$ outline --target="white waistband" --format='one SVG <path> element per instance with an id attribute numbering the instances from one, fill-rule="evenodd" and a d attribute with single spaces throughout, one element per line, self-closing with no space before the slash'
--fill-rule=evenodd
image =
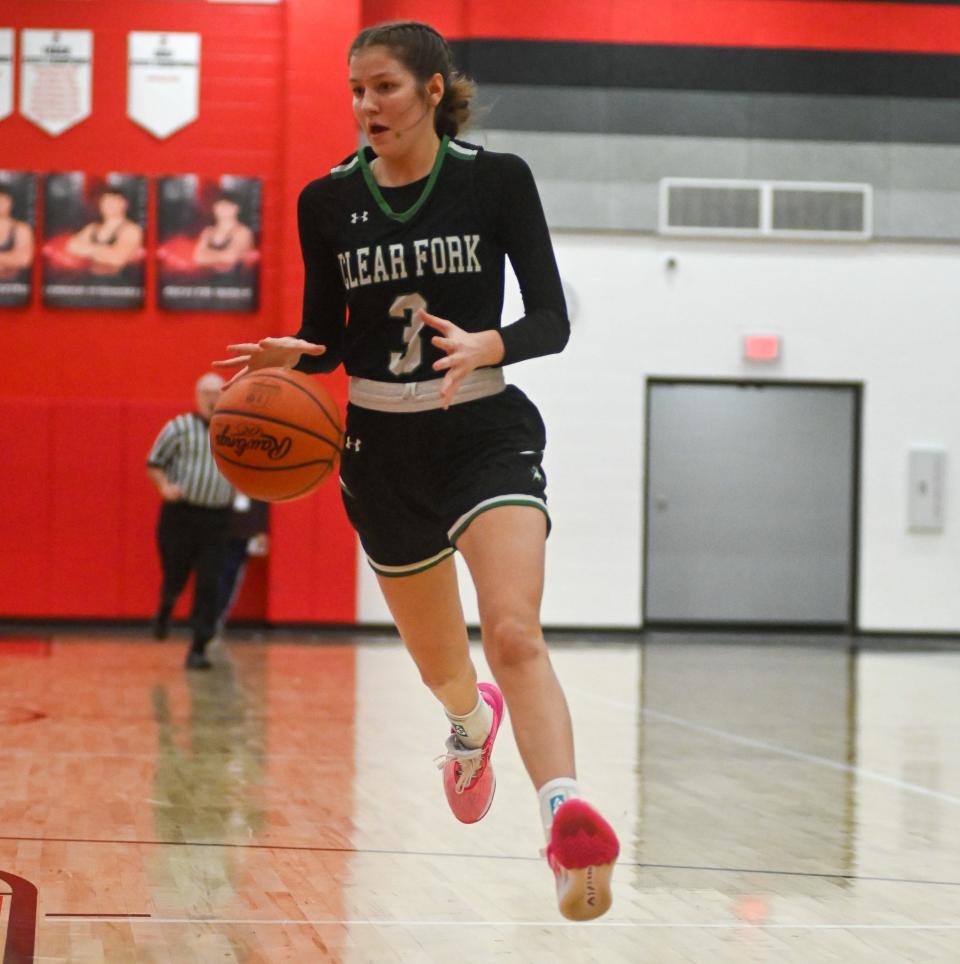
<path id="1" fill-rule="evenodd" d="M 397 383 L 383 382 L 353 376 L 349 381 L 349 403 L 363 408 L 386 412 L 410 413 L 440 408 L 443 403 L 440 393 L 442 378 L 416 382 Z M 452 403 L 457 404 L 475 400 L 499 393 L 505 388 L 505 379 L 501 368 L 482 368 L 471 372 L 460 385 Z"/>

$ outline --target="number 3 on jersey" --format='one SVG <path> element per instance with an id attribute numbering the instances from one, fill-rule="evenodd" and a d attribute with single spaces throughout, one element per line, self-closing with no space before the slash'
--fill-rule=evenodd
<path id="1" fill-rule="evenodd" d="M 400 295 L 393 302 L 389 311 L 390 318 L 404 318 L 403 337 L 404 350 L 390 353 L 389 371 L 398 376 L 412 372 L 420 366 L 422 359 L 422 343 L 419 336 L 424 326 L 422 322 L 414 322 L 414 316 L 420 311 L 426 309 L 427 303 L 419 293 Z"/>

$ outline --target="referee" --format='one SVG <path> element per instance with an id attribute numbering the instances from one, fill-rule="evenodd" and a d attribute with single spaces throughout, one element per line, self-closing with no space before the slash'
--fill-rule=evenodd
<path id="1" fill-rule="evenodd" d="M 161 640 L 167 636 L 170 614 L 191 573 L 196 573 L 192 617 L 193 640 L 184 665 L 190 669 L 208 669 L 211 665 L 205 654 L 207 644 L 214 635 L 218 610 L 218 587 L 224 563 L 234 490 L 217 469 L 209 443 L 209 422 L 224 383 L 219 376 L 208 372 L 196 383 L 196 411 L 179 415 L 167 422 L 156 439 L 147 459 L 147 473 L 163 499 L 157 529 L 157 539 L 163 574 L 159 605 L 153 624 L 154 637 Z"/>

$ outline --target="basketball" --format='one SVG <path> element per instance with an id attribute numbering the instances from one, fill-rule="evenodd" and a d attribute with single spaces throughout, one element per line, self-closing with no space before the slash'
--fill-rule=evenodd
<path id="1" fill-rule="evenodd" d="M 244 376 L 224 390 L 213 412 L 209 432 L 212 451 L 221 473 L 237 489 L 251 498 L 271 502 L 294 500 L 309 495 L 333 470 L 341 448 L 342 432 L 338 407 L 325 389 L 315 378 L 284 368 L 264 368 Z"/>

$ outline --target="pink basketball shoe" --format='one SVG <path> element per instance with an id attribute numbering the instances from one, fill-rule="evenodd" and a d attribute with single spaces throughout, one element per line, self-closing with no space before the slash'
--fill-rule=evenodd
<path id="1" fill-rule="evenodd" d="M 495 793 L 496 783 L 490 757 L 503 714 L 503 698 L 498 688 L 494 684 L 479 682 L 478 687 L 481 696 L 491 708 L 493 716 L 490 731 L 482 747 L 474 749 L 463 748 L 453 732 L 446 742 L 447 752 L 438 760 L 438 766 L 443 772 L 443 783 L 448 803 L 456 818 L 463 823 L 474 823 L 483 818 L 489 809 Z"/>
<path id="2" fill-rule="evenodd" d="M 613 829 L 596 810 L 580 799 L 574 798 L 566 801 L 557 810 L 551 828 L 551 840 L 546 849 L 547 860 L 555 875 L 559 909 L 566 918 L 579 921 L 591 920 L 604 914 L 612 904 L 611 881 L 614 864 L 619 854 L 619 842 Z"/>

